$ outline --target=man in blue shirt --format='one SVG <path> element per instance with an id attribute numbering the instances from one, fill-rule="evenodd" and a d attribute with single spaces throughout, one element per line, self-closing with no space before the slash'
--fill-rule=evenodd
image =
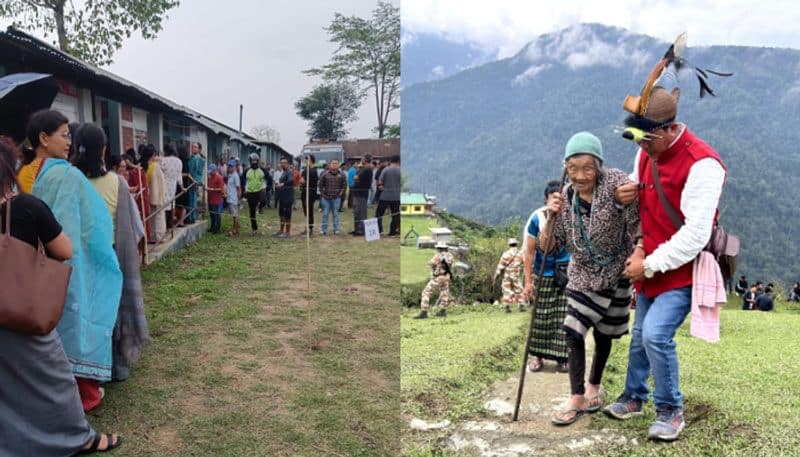
<path id="1" fill-rule="evenodd" d="M 189 160 L 188 164 L 189 174 L 196 184 L 190 189 L 188 194 L 189 200 L 189 211 L 186 217 L 186 223 L 190 224 L 195 222 L 197 217 L 197 207 L 198 187 L 203 186 L 203 178 L 205 170 L 205 161 L 202 157 L 201 152 L 202 146 L 198 143 L 192 143 L 192 156 Z"/>
<path id="2" fill-rule="evenodd" d="M 347 172 L 348 192 L 348 197 L 347 201 L 348 205 L 348 208 L 353 209 L 353 194 L 354 180 L 357 173 L 357 168 L 355 163 L 351 163 Z"/>

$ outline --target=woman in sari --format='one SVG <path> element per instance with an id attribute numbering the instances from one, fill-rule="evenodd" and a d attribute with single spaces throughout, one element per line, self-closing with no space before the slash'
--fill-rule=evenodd
<path id="1" fill-rule="evenodd" d="M 558 426 L 572 424 L 583 414 L 599 410 L 603 405 L 601 386 L 602 375 L 611 350 L 612 341 L 628 332 L 629 315 L 630 283 L 623 275 L 625 261 L 632 252 L 639 229 L 638 205 L 618 206 L 614 199 L 614 189 L 629 182 L 627 174 L 619 169 L 604 169 L 602 147 L 599 139 L 587 131 L 572 135 L 566 147 L 564 162 L 570 184 L 563 193 L 558 193 L 546 204 L 550 217 L 540 238 L 541 246 L 564 246 L 571 255 L 566 289 L 567 311 L 563 326 L 566 334 L 571 395 L 564 408 L 553 415 L 550 421 Z M 593 327 L 594 353 L 587 387 L 585 383 L 585 336 Z M 551 223 L 555 240 L 552 244 L 548 236 Z"/>
<path id="2" fill-rule="evenodd" d="M 166 185 L 165 178 L 160 163 L 160 157 L 156 155 L 156 150 L 154 145 L 150 144 L 145 148 L 141 158 L 141 165 L 146 174 L 149 193 L 150 213 L 155 214 L 152 218 L 150 237 L 149 235 L 149 243 L 156 243 L 160 242 L 164 239 L 166 232 L 166 217 L 163 209 L 157 213 L 156 212 L 166 204 Z"/>
<path id="3" fill-rule="evenodd" d="M 123 285 L 118 315 L 112 338 L 112 379 L 116 381 L 127 379 L 132 365 L 139 358 L 144 347 L 149 341 L 149 333 L 144 308 L 137 246 L 143 237 L 143 230 L 138 222 L 139 216 L 126 183 L 124 179 L 112 172 L 107 172 L 104 167 L 107 139 L 102 129 L 87 123 L 79 129 L 73 142 L 78 152 L 74 163 L 84 174 L 105 201 L 114 222 L 114 247 L 123 275 Z"/>
<path id="4" fill-rule="evenodd" d="M 100 434 L 94 431 L 86 420 L 75 378 L 56 329 L 43 336 L 25 334 L 0 327 L 0 399 L 0 454 L 18 456 L 67 457 L 81 451 L 107 451 L 120 445 L 121 439 L 116 435 Z M 70 260 L 73 256 L 72 244 L 48 206 L 30 194 L 13 195 L 12 189 L 16 184 L 14 173 L 15 159 L 14 145 L 6 140 L 0 140 L 0 219 L 3 230 L 7 230 L 6 205 L 11 205 L 10 235 L 35 247 L 42 243 L 48 256 L 57 260 Z M 54 141 L 67 141 L 63 137 Z"/>
<path id="5" fill-rule="evenodd" d="M 111 380 L 111 333 L 116 321 L 122 285 L 122 276 L 113 247 L 112 219 L 103 200 L 80 171 L 66 160 L 71 142 L 65 117 L 57 111 L 43 110 L 32 115 L 27 126 L 27 137 L 40 164 L 31 192 L 49 206 L 66 234 L 73 242 L 73 256 L 69 263 L 73 266 L 63 315 L 57 328 L 77 381 L 84 407 L 87 411 L 100 404 L 101 395 L 99 383 Z"/>
<path id="6" fill-rule="evenodd" d="M 146 175 L 143 169 L 136 164 L 132 148 L 123 157 L 123 162 L 127 168 L 127 182 L 129 190 L 137 206 L 143 225 L 144 223 L 146 236 L 149 237 L 150 229 L 150 221 L 145 219 L 150 215 L 149 192 Z"/>

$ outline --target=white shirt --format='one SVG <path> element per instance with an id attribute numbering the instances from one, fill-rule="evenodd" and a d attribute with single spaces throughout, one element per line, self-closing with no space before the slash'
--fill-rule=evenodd
<path id="1" fill-rule="evenodd" d="M 704 158 L 694 163 L 691 167 L 681 195 L 680 210 L 685 217 L 684 224 L 670 239 L 662 244 L 644 260 L 644 267 L 656 272 L 664 272 L 677 269 L 693 260 L 707 244 L 710 238 L 715 214 L 719 203 L 725 178 L 725 170 L 719 162 L 712 158 Z M 629 176 L 635 183 L 639 182 L 638 170 L 640 153 L 636 154 L 633 171 Z M 682 124 L 680 133 L 669 147 L 679 140 L 687 127 Z"/>

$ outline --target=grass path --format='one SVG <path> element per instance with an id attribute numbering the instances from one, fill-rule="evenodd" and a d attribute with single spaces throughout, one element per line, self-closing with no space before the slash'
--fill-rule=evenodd
<path id="1" fill-rule="evenodd" d="M 350 456 L 395 455 L 399 454 L 398 423 L 399 400 L 398 241 L 391 238 L 372 243 L 348 236 L 311 239 L 313 270 L 313 314 L 311 326 L 307 323 L 305 238 L 283 241 L 263 235 L 256 237 L 244 236 L 237 239 L 207 235 L 196 244 L 143 270 L 146 306 L 153 341 L 126 382 L 109 385 L 103 405 L 88 418 L 97 429 L 119 431 L 126 439 L 116 456 L 162 456 L 167 455 L 218 456 L 345 455 Z M 275 211 L 263 216 L 272 226 L 261 230 L 266 233 L 275 232 Z M 342 213 L 345 233 L 353 228 L 351 212 Z M 299 210 L 294 223 L 305 222 Z M 248 228 L 243 218 L 243 233 Z"/>
<path id="2" fill-rule="evenodd" d="M 800 400 L 797 395 L 797 376 L 800 372 L 800 308 L 781 302 L 776 305 L 777 312 L 740 311 L 739 298 L 732 296 L 722 315 L 720 344 L 710 344 L 689 336 L 688 318 L 676 337 L 680 362 L 681 388 L 685 398 L 687 426 L 679 441 L 671 444 L 653 443 L 646 439 L 647 430 L 654 417 L 652 403 L 646 406 L 646 417 L 623 422 L 610 419 L 601 414 L 592 415 L 593 429 L 613 428 L 629 438 L 635 438 L 641 444 L 586 450 L 586 454 L 611 456 L 800 456 Z M 411 321 L 412 309 L 402 318 L 401 344 L 402 362 L 402 399 L 405 418 L 416 416 L 428 420 L 480 418 L 482 409 L 480 393 L 495 379 L 517 375 L 527 314 L 505 314 L 487 305 L 450 312 L 446 320 Z M 630 337 L 626 336 L 614 344 L 604 379 L 604 385 L 612 401 L 623 389 Z M 406 433 L 403 450 L 408 455 L 453 455 L 450 451 L 441 452 L 434 436 Z M 568 394 L 568 378 L 564 375 L 564 390 Z"/>

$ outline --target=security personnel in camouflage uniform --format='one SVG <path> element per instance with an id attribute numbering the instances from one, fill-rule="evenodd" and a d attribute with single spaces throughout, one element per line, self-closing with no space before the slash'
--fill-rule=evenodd
<path id="1" fill-rule="evenodd" d="M 518 248 L 518 239 L 512 238 L 508 240 L 509 249 L 503 253 L 493 277 L 493 283 L 502 272 L 503 274 L 502 287 L 503 297 L 502 299 L 506 313 L 511 313 L 511 303 L 518 303 L 520 311 L 525 311 L 524 302 L 525 301 L 520 279 L 520 275 L 523 265 L 523 257 L 522 253 Z"/>
<path id="2" fill-rule="evenodd" d="M 451 270 L 454 264 L 454 259 L 452 254 L 448 252 L 448 248 L 447 244 L 443 242 L 436 243 L 437 252 L 428 263 L 431 268 L 431 278 L 422 293 L 421 304 L 421 312 L 413 318 L 418 319 L 428 318 L 429 302 L 432 294 L 437 288 L 439 292 L 439 309 L 435 316 L 446 316 L 446 309 L 450 300 L 450 296 L 449 287 L 451 275 Z"/>

